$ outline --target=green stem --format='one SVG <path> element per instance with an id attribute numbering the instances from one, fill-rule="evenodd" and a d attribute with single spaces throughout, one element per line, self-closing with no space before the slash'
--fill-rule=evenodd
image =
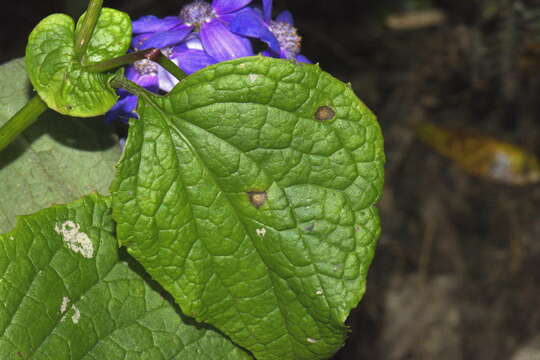
<path id="1" fill-rule="evenodd" d="M 126 55 L 96 63 L 85 65 L 85 70 L 92 72 L 103 72 L 115 69 L 115 68 L 133 63 L 140 60 L 147 59 L 155 62 L 159 64 L 180 81 L 184 79 L 187 75 L 186 73 L 182 71 L 179 67 L 158 49 L 152 48 L 132 53 Z"/>
<path id="2" fill-rule="evenodd" d="M 8 145 L 24 130 L 37 120 L 37 119 L 48 107 L 38 95 L 36 95 L 31 100 L 0 128 L 0 151 L 4 149 Z"/>
<path id="3" fill-rule="evenodd" d="M 92 63 L 85 66 L 85 70 L 92 72 L 104 72 L 112 70 L 121 66 L 128 65 L 140 60 L 148 58 L 149 54 L 156 50 L 154 49 L 147 49 L 149 50 L 144 50 L 127 54 L 126 55 L 111 59 L 96 63 Z"/>
<path id="4" fill-rule="evenodd" d="M 84 16 L 83 22 L 80 31 L 76 34 L 74 54 L 76 60 L 80 60 L 84 56 L 99 17 L 103 3 L 103 0 L 90 0 L 87 10 Z"/>
<path id="5" fill-rule="evenodd" d="M 158 50 L 159 54 L 158 54 L 153 58 L 149 58 L 149 59 L 154 61 L 161 65 L 164 68 L 171 74 L 179 81 L 181 81 L 188 76 L 187 75 L 184 71 L 183 71 L 173 62 L 166 56 L 160 51 Z"/>
<path id="6" fill-rule="evenodd" d="M 153 96 L 156 94 L 151 93 L 145 89 L 141 87 L 135 83 L 120 75 L 117 75 L 111 79 L 110 84 L 113 88 L 122 88 L 135 95 L 141 97 Z"/>

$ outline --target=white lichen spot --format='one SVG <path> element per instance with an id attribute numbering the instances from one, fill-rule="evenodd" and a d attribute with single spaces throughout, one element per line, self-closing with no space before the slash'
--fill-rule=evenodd
<path id="1" fill-rule="evenodd" d="M 321 289 L 320 289 L 316 291 L 316 295 L 322 295 L 323 294 L 323 290 Z"/>
<path id="2" fill-rule="evenodd" d="M 307 338 L 307 342 L 312 344 L 317 343 L 317 340 L 312 338 Z"/>
<path id="3" fill-rule="evenodd" d="M 259 75 L 255 74 L 249 74 L 248 77 L 249 82 L 252 83 L 256 82 L 259 77 Z"/>
<path id="4" fill-rule="evenodd" d="M 70 300 L 68 297 L 64 296 L 62 299 L 62 303 L 60 308 L 60 312 L 63 314 L 66 312 L 68 304 L 69 304 Z"/>
<path id="5" fill-rule="evenodd" d="M 86 233 L 80 231 L 80 225 L 72 221 L 67 220 L 60 227 L 57 223 L 55 226 L 55 231 L 63 236 L 63 239 L 67 246 L 73 251 L 80 254 L 86 258 L 92 258 L 94 250 L 93 248 L 93 244 L 91 240 Z"/>
<path id="6" fill-rule="evenodd" d="M 81 314 L 80 313 L 79 309 L 74 305 L 73 304 L 71 308 L 74 312 L 71 318 L 72 322 L 75 324 L 77 324 L 79 322 Z"/>
<path id="7" fill-rule="evenodd" d="M 256 229 L 256 232 L 258 236 L 263 237 L 264 237 L 266 233 L 266 229 L 264 228 L 259 228 L 261 229 Z"/>

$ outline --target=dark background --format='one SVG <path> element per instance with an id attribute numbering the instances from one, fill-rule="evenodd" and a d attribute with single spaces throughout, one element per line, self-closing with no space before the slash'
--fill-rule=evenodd
<path id="1" fill-rule="evenodd" d="M 378 116 L 386 139 L 387 175 L 384 197 L 380 203 L 383 231 L 369 276 L 367 294 L 348 320 L 351 331 L 347 344 L 334 359 L 456 359 L 523 360 L 540 358 L 540 188 L 536 185 L 512 186 L 496 183 L 488 178 L 473 177 L 417 140 L 414 128 L 423 121 L 472 130 L 483 135 L 512 142 L 533 153 L 540 151 L 540 1 L 400 0 L 338 0 L 324 1 L 302 0 L 276 0 L 275 10 L 291 9 L 303 39 L 303 53 L 330 73 L 351 84 L 359 96 Z M 68 0 L 6 1 L 0 14 L 0 63 L 23 55 L 27 36 L 40 19 L 53 12 L 65 12 L 78 16 L 85 8 L 85 1 Z M 177 13 L 185 0 L 108 0 L 105 5 L 125 10 L 134 18 L 147 14 L 163 16 Z M 388 25 L 390 16 L 413 15 L 435 10 L 445 18 L 430 26 L 420 26 L 410 29 Z"/>

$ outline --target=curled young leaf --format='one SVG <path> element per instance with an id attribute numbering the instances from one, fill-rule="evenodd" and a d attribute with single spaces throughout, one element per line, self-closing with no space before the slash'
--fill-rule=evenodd
<path id="1" fill-rule="evenodd" d="M 114 90 L 108 83 L 113 73 L 95 73 L 87 71 L 84 66 L 89 63 L 102 61 L 123 55 L 127 52 L 131 39 L 131 22 L 128 15 L 118 10 L 103 8 L 85 55 L 80 61 L 75 59 L 74 44 L 76 33 L 75 23 L 71 17 L 63 14 L 53 14 L 42 20 L 34 29 L 30 35 L 26 50 L 26 65 L 29 76 L 34 88 L 49 107 L 62 114 L 80 117 L 91 117 L 103 114 L 115 104 L 118 98 Z"/>

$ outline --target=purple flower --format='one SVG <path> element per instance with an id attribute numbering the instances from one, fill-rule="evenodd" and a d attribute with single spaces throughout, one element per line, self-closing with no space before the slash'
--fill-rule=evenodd
<path id="1" fill-rule="evenodd" d="M 105 115 L 105 123 L 111 124 L 119 120 L 126 124 L 128 123 L 130 118 L 138 118 L 134 111 L 137 105 L 137 97 L 134 95 L 123 89 L 118 89 L 117 92 L 120 98 L 116 103 Z"/>
<path id="2" fill-rule="evenodd" d="M 128 67 L 125 74 L 126 78 L 134 82 L 148 90 L 153 92 L 158 93 L 160 89 L 159 70 L 160 66 L 156 63 L 146 59 L 143 59 L 135 62 L 132 66 Z M 122 89 L 116 91 L 120 97 L 118 101 L 105 116 L 106 121 L 110 123 L 117 119 L 119 119 L 126 123 L 129 121 L 129 118 L 138 118 L 134 111 L 137 105 L 137 97 Z"/>
<path id="3" fill-rule="evenodd" d="M 235 58 L 254 55 L 248 37 L 259 39 L 268 44 L 268 49 L 261 54 L 267 56 L 292 59 L 302 62 L 311 63 L 308 59 L 300 54 L 301 40 L 294 25 L 292 15 L 287 11 L 280 13 L 274 21 L 271 17 L 272 9 L 272 0 L 263 0 L 262 10 L 254 10 L 248 6 L 252 0 L 214 0 L 210 3 L 202 0 L 196 0 L 184 6 L 178 15 L 161 18 L 152 15 L 142 17 L 133 22 L 133 39 L 132 46 L 135 51 L 151 48 L 158 48 L 188 75 L 213 64 Z M 157 93 L 169 92 L 179 81 L 159 65 L 149 60 L 139 60 L 125 70 L 127 78 L 150 91 Z M 137 118 L 135 111 L 137 104 L 137 97 L 124 90 L 117 90 L 120 99 L 106 115 L 107 122 L 119 119 L 126 123 L 131 118 Z"/>
<path id="4" fill-rule="evenodd" d="M 301 46 L 301 38 L 298 34 L 294 24 L 292 14 L 288 11 L 283 11 L 277 16 L 276 20 L 272 20 L 271 16 L 272 12 L 272 0 L 263 0 L 263 5 L 262 14 L 250 9 L 243 10 L 230 24 L 230 30 L 236 34 L 259 39 L 264 42 L 269 46 L 269 50 L 264 52 L 262 55 L 290 59 L 294 59 L 301 62 L 311 63 L 306 57 L 300 54 Z"/>
<path id="5" fill-rule="evenodd" d="M 162 48 L 179 45 L 191 32 L 197 33 L 204 49 L 209 56 L 218 61 L 224 61 L 239 57 L 251 56 L 253 53 L 250 41 L 243 37 L 232 33 L 229 29 L 229 24 L 239 13 L 243 12 L 251 0 L 213 0 L 211 4 L 201 0 L 197 0 L 184 6 L 177 17 L 171 16 L 160 19 L 154 16 L 145 16 L 133 22 L 133 33 L 136 35 L 133 40 L 133 47 L 140 50 L 151 48 Z"/>
<path id="6" fill-rule="evenodd" d="M 199 38 L 195 35 L 191 35 L 181 44 L 171 49 L 168 56 L 179 68 L 189 75 L 208 66 L 218 63 L 219 61 L 206 53 Z M 168 93 L 179 82 L 176 78 L 160 66 L 158 69 L 158 74 L 160 85 L 160 89 Z"/>

